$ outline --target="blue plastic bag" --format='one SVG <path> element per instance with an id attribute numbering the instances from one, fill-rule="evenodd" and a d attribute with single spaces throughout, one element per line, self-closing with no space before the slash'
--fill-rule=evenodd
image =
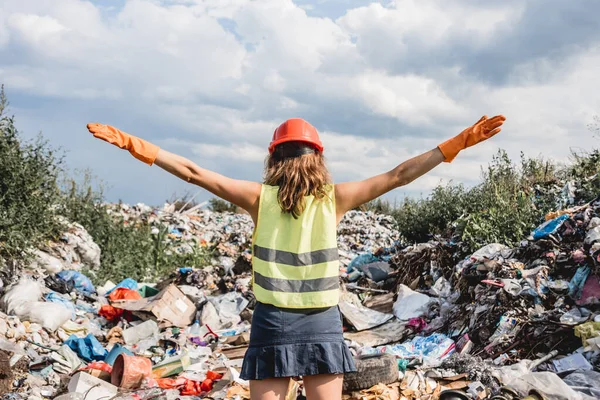
<path id="1" fill-rule="evenodd" d="M 583 266 L 578 268 L 575 274 L 569 283 L 569 291 L 568 293 L 571 298 L 575 300 L 579 300 L 582 295 L 583 288 L 591 271 L 591 268 L 587 266 Z"/>
<path id="2" fill-rule="evenodd" d="M 88 277 L 81 273 L 77 271 L 69 270 L 64 270 L 57 274 L 58 278 L 68 283 L 72 283 L 76 290 L 89 295 L 96 291 L 94 286 L 92 282 Z"/>
<path id="3" fill-rule="evenodd" d="M 546 222 L 539 226 L 533 231 L 532 235 L 534 240 L 538 240 L 546 237 L 552 234 L 555 234 L 566 220 L 569 219 L 569 215 L 565 214 L 554 219 Z"/>
<path id="4" fill-rule="evenodd" d="M 70 310 L 72 314 L 72 318 L 73 320 L 76 316 L 76 310 L 74 305 L 71 301 L 70 299 L 66 298 L 55 292 L 49 292 L 45 297 L 46 301 L 59 304 Z"/>
<path id="5" fill-rule="evenodd" d="M 352 272 L 355 268 L 361 267 L 360 266 L 380 261 L 382 260 L 380 258 L 375 256 L 371 253 L 365 253 L 359 255 L 352 260 L 349 264 L 347 268 L 347 273 L 348 273 Z"/>
<path id="6" fill-rule="evenodd" d="M 138 285 L 137 281 L 131 278 L 126 278 L 113 288 L 106 293 L 106 295 L 108 295 L 118 288 L 124 288 L 133 290 L 137 290 L 138 289 Z"/>
<path id="7" fill-rule="evenodd" d="M 64 343 L 66 345 L 77 354 L 82 359 L 88 362 L 95 361 L 102 361 L 107 357 L 108 352 L 92 334 L 88 334 L 85 338 L 79 338 L 75 335 L 71 335 Z"/>

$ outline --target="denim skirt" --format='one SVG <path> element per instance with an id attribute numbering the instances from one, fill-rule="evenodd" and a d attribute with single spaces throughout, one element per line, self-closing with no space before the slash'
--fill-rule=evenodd
<path id="1" fill-rule="evenodd" d="M 349 349 L 345 343 L 343 337 L 341 313 L 338 306 L 314 309 L 288 309 L 257 302 L 252 319 L 249 347 L 244 358 L 240 377 L 245 380 L 258 380 L 281 377 L 297 377 L 322 374 L 339 374 L 357 371 Z"/>

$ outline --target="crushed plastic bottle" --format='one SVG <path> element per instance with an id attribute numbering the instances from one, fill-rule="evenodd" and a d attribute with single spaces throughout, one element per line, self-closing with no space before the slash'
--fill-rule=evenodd
<path id="1" fill-rule="evenodd" d="M 201 335 L 202 331 L 199 321 L 200 320 L 196 320 L 193 325 L 189 327 L 186 330 L 187 338 L 198 337 Z"/>

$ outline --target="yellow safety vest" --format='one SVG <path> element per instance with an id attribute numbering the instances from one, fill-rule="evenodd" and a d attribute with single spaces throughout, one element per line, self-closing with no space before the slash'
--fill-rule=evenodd
<path id="1" fill-rule="evenodd" d="M 296 220 L 291 214 L 282 212 L 278 202 L 278 186 L 262 185 L 257 224 L 253 236 L 253 290 L 257 301 L 285 308 L 317 308 L 337 305 L 339 301 L 339 259 L 337 246 L 336 211 L 333 185 L 327 185 L 329 197 L 320 200 L 310 196 L 305 196 L 305 210 Z"/>

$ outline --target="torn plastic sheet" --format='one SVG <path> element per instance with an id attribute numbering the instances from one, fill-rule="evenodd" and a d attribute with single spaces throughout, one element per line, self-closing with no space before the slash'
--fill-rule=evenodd
<path id="1" fill-rule="evenodd" d="M 589 266 L 583 266 L 578 268 L 575 274 L 571 280 L 569 284 L 569 291 L 568 293 L 571 298 L 578 300 L 582 297 L 583 289 L 591 270 Z"/>
<path id="2" fill-rule="evenodd" d="M 427 312 L 427 307 L 431 299 L 429 296 L 411 290 L 408 286 L 400 285 L 398 290 L 397 299 L 393 307 L 394 314 L 398 319 L 406 321 L 421 316 Z"/>
<path id="3" fill-rule="evenodd" d="M 563 381 L 574 390 L 583 394 L 596 398 L 600 398 L 600 373 L 595 371 L 576 371 L 564 378 Z"/>
<path id="4" fill-rule="evenodd" d="M 576 391 L 565 383 L 559 376 L 551 372 L 533 372 L 522 375 L 518 375 L 509 381 L 504 383 L 509 386 L 523 396 L 527 395 L 531 389 L 535 389 L 541 394 L 545 396 L 549 399 L 558 400 L 593 400 L 597 397 L 592 397 L 580 392 Z"/>
<path id="5" fill-rule="evenodd" d="M 357 331 L 361 331 L 374 328 L 383 324 L 394 317 L 392 314 L 387 314 L 376 311 L 360 305 L 356 305 L 343 300 L 339 304 L 340 310 L 346 319 L 355 327 Z"/>
<path id="6" fill-rule="evenodd" d="M 504 245 L 497 243 L 493 243 L 485 246 L 475 252 L 471 255 L 470 259 L 474 261 L 482 261 L 486 259 L 493 259 L 500 253 L 505 250 L 510 250 L 510 248 Z"/>
<path id="7" fill-rule="evenodd" d="M 389 275 L 391 271 L 390 263 L 386 262 L 377 262 L 373 263 L 370 263 L 356 268 L 363 272 L 367 277 L 375 282 L 379 282 L 385 280 Z"/>

